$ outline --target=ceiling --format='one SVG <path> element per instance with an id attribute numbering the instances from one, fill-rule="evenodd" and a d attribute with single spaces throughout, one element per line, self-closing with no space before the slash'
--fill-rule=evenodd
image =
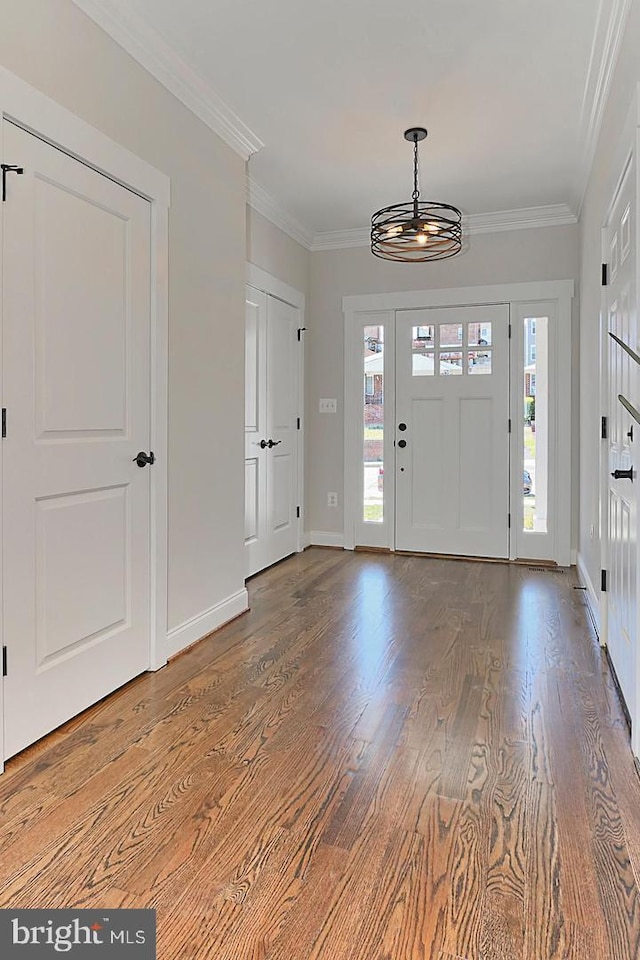
<path id="1" fill-rule="evenodd" d="M 630 0 L 363 0 L 179 0 L 75 0 L 175 92 L 241 152 L 252 153 L 248 168 L 256 205 L 312 248 L 317 239 L 363 234 L 375 209 L 410 199 L 413 149 L 402 137 L 407 126 L 424 125 L 430 131 L 420 153 L 422 198 L 457 204 L 472 221 L 489 223 L 494 212 L 548 207 L 559 222 L 571 222 L 579 212 L 600 119 Z"/>

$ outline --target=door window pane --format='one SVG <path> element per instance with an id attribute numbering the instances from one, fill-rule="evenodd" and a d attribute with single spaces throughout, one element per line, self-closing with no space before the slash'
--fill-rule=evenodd
<path id="1" fill-rule="evenodd" d="M 424 353 L 413 353 L 412 358 L 412 376 L 433 376 L 435 369 L 435 358 L 433 350 L 430 354 Z"/>
<path id="2" fill-rule="evenodd" d="M 492 368 L 491 353 L 486 351 L 470 351 L 468 354 L 468 371 L 470 375 L 487 374 L 491 374 Z"/>
<path id="3" fill-rule="evenodd" d="M 412 329 L 412 376 L 433 376 L 435 372 L 434 326 L 414 326 Z"/>
<path id="4" fill-rule="evenodd" d="M 441 324 L 439 327 L 439 343 L 440 347 L 455 347 L 462 346 L 463 341 L 462 337 L 463 331 L 462 325 L 454 324 Z"/>
<path id="5" fill-rule="evenodd" d="M 480 323 L 470 323 L 468 326 L 468 343 L 469 347 L 478 346 L 490 346 L 492 343 L 492 337 L 491 322 L 484 322 Z"/>
<path id="6" fill-rule="evenodd" d="M 383 383 L 384 363 L 384 327 L 366 326 L 364 332 L 363 423 L 363 512 L 362 517 L 365 522 L 383 523 L 383 490 L 384 468 L 383 454 L 384 444 L 384 387 Z"/>
<path id="7" fill-rule="evenodd" d="M 549 446 L 548 375 L 548 317 L 524 318 L 524 398 L 524 452 L 523 475 L 524 532 L 547 533 Z"/>
<path id="8" fill-rule="evenodd" d="M 412 347 L 414 350 L 434 347 L 434 326 L 414 326 L 412 332 Z"/>
<path id="9" fill-rule="evenodd" d="M 441 352 L 439 359 L 439 374 L 443 376 L 452 375 L 462 375 L 463 371 L 463 354 L 460 352 Z"/>

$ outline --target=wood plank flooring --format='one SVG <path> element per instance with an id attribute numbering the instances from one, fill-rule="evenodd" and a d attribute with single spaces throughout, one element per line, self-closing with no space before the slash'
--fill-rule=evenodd
<path id="1" fill-rule="evenodd" d="M 616 692 L 572 573 L 515 566 L 309 549 L 250 582 L 251 611 L 156 673 L 140 678 L 13 760 L 0 780 L 0 906 L 154 906 L 157 910 L 160 960 L 615 960 L 636 960 L 640 955 L 640 789 Z"/>

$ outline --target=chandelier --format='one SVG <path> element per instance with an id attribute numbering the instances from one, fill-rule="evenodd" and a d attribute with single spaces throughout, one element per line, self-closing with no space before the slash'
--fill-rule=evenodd
<path id="1" fill-rule="evenodd" d="M 405 262 L 420 262 L 445 259 L 460 253 L 462 242 L 461 211 L 455 207 L 445 203 L 420 201 L 420 192 L 418 186 L 418 142 L 427 138 L 427 129 L 416 126 L 405 131 L 404 138 L 414 144 L 414 188 L 411 202 L 386 207 L 373 214 L 371 224 L 371 250 L 374 255 L 384 259 Z"/>

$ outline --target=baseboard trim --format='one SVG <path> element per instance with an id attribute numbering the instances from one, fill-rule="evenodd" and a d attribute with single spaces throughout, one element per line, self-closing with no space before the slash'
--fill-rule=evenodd
<path id="1" fill-rule="evenodd" d="M 344 536 L 342 533 L 321 531 L 310 531 L 309 535 L 310 545 L 337 547 L 344 548 Z"/>
<path id="2" fill-rule="evenodd" d="M 301 546 L 303 551 L 308 548 L 311 544 L 311 535 L 309 531 L 305 531 L 302 537 L 302 541 Z"/>
<path id="3" fill-rule="evenodd" d="M 581 582 L 586 588 L 586 599 L 599 638 L 601 635 L 600 602 L 599 597 L 595 590 L 580 552 L 577 552 L 576 562 L 578 577 Z"/>
<path id="4" fill-rule="evenodd" d="M 186 621 L 177 627 L 169 631 L 167 639 L 168 653 L 169 659 L 210 634 L 249 609 L 247 588 L 243 588 L 202 613 Z"/>

